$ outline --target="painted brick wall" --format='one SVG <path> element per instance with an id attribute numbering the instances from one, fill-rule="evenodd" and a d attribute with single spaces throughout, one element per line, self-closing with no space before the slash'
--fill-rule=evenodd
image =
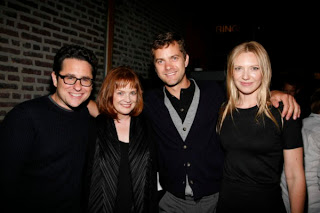
<path id="1" fill-rule="evenodd" d="M 0 0 L 0 7 L 0 123 L 9 111 L 17 104 L 49 93 L 51 86 L 51 79 L 52 63 L 55 52 L 64 44 L 74 43 L 85 46 L 93 50 L 99 59 L 99 68 L 95 85 L 94 96 L 95 98 L 105 74 L 105 39 L 108 1 L 100 0 L 37 0 L 33 1 L 25 0 Z M 144 78 L 149 78 L 152 65 L 149 50 L 152 39 L 158 32 L 174 30 L 182 33 L 184 28 L 182 16 L 163 0 L 159 6 L 159 1 L 153 0 L 115 0 L 114 21 L 114 37 L 112 66 L 126 65 L 130 66 Z"/>

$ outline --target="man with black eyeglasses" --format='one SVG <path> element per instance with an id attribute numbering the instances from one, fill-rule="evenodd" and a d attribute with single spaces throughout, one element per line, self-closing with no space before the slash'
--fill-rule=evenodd
<path id="1" fill-rule="evenodd" d="M 97 59 L 93 52 L 83 47 L 75 45 L 68 45 L 59 49 L 54 58 L 52 80 L 56 90 L 53 94 L 33 99 L 22 103 L 13 108 L 6 116 L 0 127 L 0 212 L 34 212 L 41 212 L 78 213 L 82 211 L 82 203 L 81 199 L 82 193 L 83 169 L 85 160 L 86 148 L 89 136 L 90 122 L 91 117 L 86 106 L 92 90 L 97 67 Z"/>

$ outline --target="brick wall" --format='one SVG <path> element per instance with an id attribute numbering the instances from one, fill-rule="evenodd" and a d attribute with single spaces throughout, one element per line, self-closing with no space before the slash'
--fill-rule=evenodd
<path id="1" fill-rule="evenodd" d="M 108 1 L 100 0 L 38 0 L 34 1 L 20 0 L 1 0 L 0 6 L 0 123 L 6 114 L 17 104 L 26 100 L 48 94 L 51 87 L 51 80 L 50 76 L 54 54 L 62 45 L 72 43 L 85 46 L 93 50 L 99 59 L 99 66 L 94 93 L 94 97 L 99 89 L 105 74 L 105 39 Z M 181 16 L 164 1 L 160 3 L 155 0 L 115 0 L 114 19 L 114 36 L 112 66 L 127 65 L 132 67 L 144 78 L 149 78 L 151 65 L 149 47 L 151 40 L 156 33 L 168 30 L 183 32 L 184 26 Z"/>
<path id="2" fill-rule="evenodd" d="M 169 31 L 175 31 L 183 33 L 185 28 L 185 24 L 183 20 L 186 14 L 183 14 L 182 8 L 176 8 L 175 3 L 171 1 L 164 0 L 160 1 L 152 0 L 123 0 L 121 1 L 116 1 L 115 10 L 115 17 L 113 53 L 113 66 L 128 65 L 132 67 L 142 77 L 146 79 L 150 78 L 150 72 L 154 72 L 153 68 L 151 69 L 152 65 L 150 55 L 150 45 L 154 36 L 160 32 Z"/>
<path id="3" fill-rule="evenodd" d="M 93 50 L 99 59 L 100 66 L 97 77 L 98 87 L 103 78 L 104 44 L 105 35 L 106 9 L 105 1 L 101 0 L 91 1 L 56 1 L 44 0 L 34 1 L 2 0 L 0 4 L 0 112 L 0 120 L 2 120 L 8 111 L 18 103 L 43 95 L 48 94 L 51 87 L 51 75 L 53 58 L 56 51 L 63 45 L 72 43 L 76 44 L 83 45 Z"/>

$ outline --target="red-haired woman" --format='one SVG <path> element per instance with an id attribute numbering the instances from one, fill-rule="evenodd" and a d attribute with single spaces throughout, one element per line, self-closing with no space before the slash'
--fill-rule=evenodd
<path id="1" fill-rule="evenodd" d="M 102 85 L 97 99 L 97 103 L 99 114 L 96 118 L 96 140 L 89 150 L 89 158 L 88 181 L 89 185 L 88 196 L 88 212 L 129 212 L 148 212 L 152 213 L 157 212 L 156 193 L 156 173 L 153 155 L 152 141 L 148 137 L 144 121 L 140 114 L 143 108 L 143 101 L 141 84 L 137 75 L 131 68 L 122 66 L 111 70 L 107 75 Z"/>

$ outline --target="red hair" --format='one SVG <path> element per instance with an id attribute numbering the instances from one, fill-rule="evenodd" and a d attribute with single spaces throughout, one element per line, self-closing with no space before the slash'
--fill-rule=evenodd
<path id="1" fill-rule="evenodd" d="M 137 93 L 137 100 L 135 108 L 130 112 L 130 116 L 138 116 L 142 112 L 143 106 L 143 97 L 142 93 L 143 93 L 140 81 L 138 76 L 131 68 L 123 66 L 119 66 L 121 67 L 114 68 L 110 71 L 108 73 L 103 82 L 98 95 L 97 101 L 97 105 L 100 113 L 107 115 L 114 119 L 117 119 L 117 113 L 114 109 L 113 102 L 113 96 L 116 89 L 125 87 L 129 84 L 131 88 L 135 88 Z"/>

